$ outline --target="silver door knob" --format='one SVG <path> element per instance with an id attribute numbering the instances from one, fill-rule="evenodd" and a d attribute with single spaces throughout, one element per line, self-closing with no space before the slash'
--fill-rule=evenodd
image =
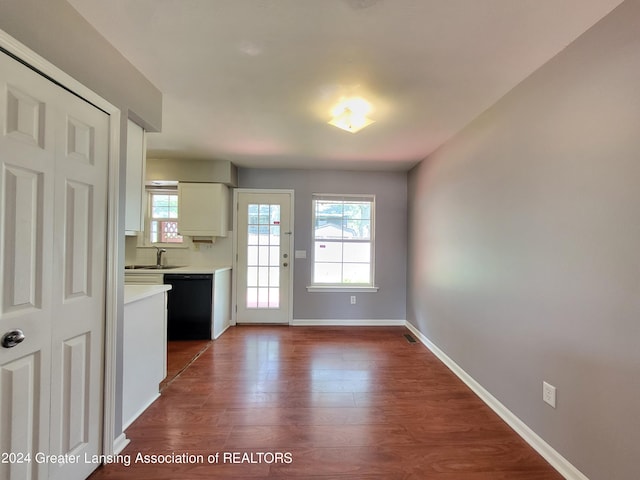
<path id="1" fill-rule="evenodd" d="M 12 331 L 11 331 L 4 334 L 1 341 L 2 347 L 6 348 L 10 348 L 14 347 L 24 341 L 25 336 L 22 330 L 17 329 Z"/>

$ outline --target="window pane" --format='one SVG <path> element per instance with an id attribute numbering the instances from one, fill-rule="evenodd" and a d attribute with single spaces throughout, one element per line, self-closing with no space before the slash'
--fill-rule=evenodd
<path id="1" fill-rule="evenodd" d="M 269 304 L 269 289 L 267 288 L 258 288 L 258 308 L 268 308 Z"/>
<path id="2" fill-rule="evenodd" d="M 247 272 L 247 286 L 250 287 L 257 287 L 258 285 L 258 268 L 256 267 L 248 267 Z"/>
<path id="3" fill-rule="evenodd" d="M 280 227 L 278 226 L 274 226 L 270 227 L 270 245 L 280 245 Z"/>
<path id="4" fill-rule="evenodd" d="M 269 226 L 265 225 L 260 225 L 259 228 L 259 244 L 262 245 L 269 245 L 269 235 L 270 233 Z"/>
<path id="5" fill-rule="evenodd" d="M 316 217 L 314 234 L 316 239 L 343 239 L 342 217 L 328 217 L 324 216 L 322 217 Z"/>
<path id="6" fill-rule="evenodd" d="M 368 240 L 370 237 L 370 220 L 355 220 L 345 219 L 344 224 L 344 238 L 360 239 L 364 239 Z"/>
<path id="7" fill-rule="evenodd" d="M 279 288 L 269 288 L 269 308 L 279 308 Z"/>
<path id="8" fill-rule="evenodd" d="M 248 288 L 247 291 L 247 308 L 257 308 L 258 304 L 258 289 L 256 288 Z"/>
<path id="9" fill-rule="evenodd" d="M 337 216 L 342 217 L 343 213 L 343 201 L 328 201 L 322 200 L 320 201 L 316 201 L 316 216 L 326 216 L 324 215 Z"/>
<path id="10" fill-rule="evenodd" d="M 344 262 L 361 263 L 369 263 L 371 259 L 370 254 L 370 244 L 367 242 L 345 242 L 343 248 Z"/>
<path id="11" fill-rule="evenodd" d="M 344 209 L 344 217 L 348 219 L 353 219 L 357 220 L 362 219 L 370 220 L 371 212 L 371 204 L 368 202 L 345 202 Z"/>
<path id="12" fill-rule="evenodd" d="M 268 225 L 270 222 L 270 206 L 268 205 L 260 205 L 259 208 L 259 224 L 264 225 Z"/>
<path id="13" fill-rule="evenodd" d="M 279 246 L 271 246 L 273 247 L 269 247 L 270 252 L 269 257 L 269 265 L 274 266 L 279 266 L 280 248 Z"/>
<path id="14" fill-rule="evenodd" d="M 178 235 L 178 226 L 177 222 L 173 221 L 159 221 L 160 227 L 160 243 L 182 243 L 182 236 Z"/>
<path id="15" fill-rule="evenodd" d="M 280 271 L 279 267 L 270 267 L 269 270 L 269 285 L 272 287 L 278 287 L 279 285 L 279 281 Z"/>
<path id="16" fill-rule="evenodd" d="M 332 194 L 314 195 L 314 260 L 313 283 L 326 284 L 362 284 L 369 285 L 373 283 L 371 263 L 374 248 L 372 231 L 374 210 L 374 200 L 368 201 L 369 196 L 365 195 L 351 197 L 335 195 L 335 201 Z"/>
<path id="17" fill-rule="evenodd" d="M 159 240 L 159 233 L 158 229 L 159 229 L 158 221 L 151 221 L 150 224 L 150 241 L 153 243 L 157 243 Z"/>
<path id="18" fill-rule="evenodd" d="M 248 250 L 247 263 L 249 265 L 254 265 L 254 266 L 258 264 L 258 247 L 256 246 L 248 246 Z"/>
<path id="19" fill-rule="evenodd" d="M 314 257 L 316 262 L 342 262 L 342 242 L 315 242 L 315 246 Z"/>
<path id="20" fill-rule="evenodd" d="M 265 246 L 261 246 L 257 248 L 259 253 L 258 261 L 258 265 L 263 266 L 268 266 L 269 264 L 269 247 Z"/>
<path id="21" fill-rule="evenodd" d="M 152 218 L 169 218 L 169 195 L 165 194 L 152 194 Z"/>
<path id="22" fill-rule="evenodd" d="M 343 266 L 343 275 L 342 282 L 352 284 L 370 284 L 370 264 L 357 264 L 345 263 Z"/>
<path id="23" fill-rule="evenodd" d="M 269 268 L 267 267 L 259 267 L 258 270 L 258 286 L 263 287 L 269 286 Z"/>
<path id="24" fill-rule="evenodd" d="M 342 279 L 342 263 L 316 263 L 314 271 L 314 283 L 329 283 L 336 284 L 341 283 Z"/>
<path id="25" fill-rule="evenodd" d="M 256 225 L 249 225 L 248 228 L 248 245 L 258 245 L 259 237 L 259 227 Z"/>
<path id="26" fill-rule="evenodd" d="M 280 205 L 271 205 L 270 208 L 271 212 L 270 213 L 270 218 L 271 222 L 269 223 L 276 225 L 280 223 Z"/>

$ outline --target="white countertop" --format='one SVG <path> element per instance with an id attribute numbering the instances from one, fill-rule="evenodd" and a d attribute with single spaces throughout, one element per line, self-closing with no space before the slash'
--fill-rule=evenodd
<path id="1" fill-rule="evenodd" d="M 171 285 L 159 284 L 161 285 L 149 285 L 127 284 L 124 287 L 124 304 L 126 305 L 149 297 L 155 295 L 163 293 L 171 289 Z"/>
<path id="2" fill-rule="evenodd" d="M 221 265 L 223 266 L 183 266 L 175 268 L 161 269 L 146 269 L 142 268 L 136 269 L 125 269 L 125 274 L 134 274 L 141 273 L 150 274 L 148 273 L 167 274 L 179 273 L 182 274 L 213 274 L 231 269 L 231 266 Z"/>

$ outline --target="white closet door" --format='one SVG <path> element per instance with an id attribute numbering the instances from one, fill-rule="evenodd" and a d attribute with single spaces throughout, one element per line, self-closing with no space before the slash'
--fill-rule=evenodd
<path id="1" fill-rule="evenodd" d="M 0 464 L 0 479 L 85 478 L 97 465 L 84 462 L 85 455 L 101 454 L 103 380 L 102 375 L 105 302 L 106 214 L 109 116 L 4 54 L 0 52 L 0 151 L 1 183 L 0 208 L 0 257 L 2 276 L 0 311 L 0 336 L 20 329 L 25 340 L 14 346 L 0 346 L 0 451 L 31 456 L 31 462 Z M 80 458 L 80 463 L 35 462 L 38 451 L 47 455 L 66 455 Z"/>

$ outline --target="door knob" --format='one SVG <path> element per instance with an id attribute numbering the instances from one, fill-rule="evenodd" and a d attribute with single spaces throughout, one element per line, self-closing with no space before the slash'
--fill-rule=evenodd
<path id="1" fill-rule="evenodd" d="M 286 261 L 284 264 L 283 262 L 283 267 L 287 267 L 288 265 L 288 264 Z"/>
<path id="2" fill-rule="evenodd" d="M 12 331 L 11 331 L 4 334 L 1 341 L 2 347 L 6 348 L 10 348 L 14 347 L 24 341 L 25 336 L 22 330 L 17 329 Z"/>

